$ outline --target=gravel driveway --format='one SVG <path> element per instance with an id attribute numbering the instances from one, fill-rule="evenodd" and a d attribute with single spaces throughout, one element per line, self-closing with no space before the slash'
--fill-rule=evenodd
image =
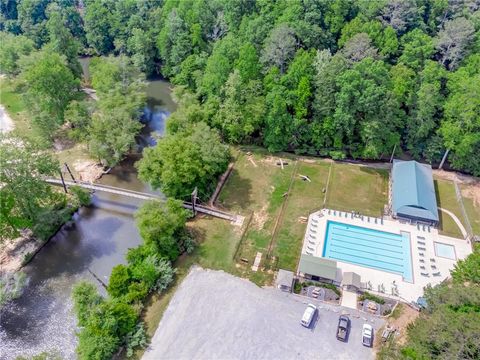
<path id="1" fill-rule="evenodd" d="M 376 330 L 383 324 L 383 320 L 336 306 L 312 302 L 320 307 L 315 323 L 310 329 L 302 327 L 299 323 L 307 302 L 306 298 L 290 294 L 284 293 L 276 289 L 262 289 L 248 281 L 220 271 L 206 270 L 194 266 L 171 300 L 151 343 L 142 360 L 173 359 L 288 359 L 296 358 L 309 359 L 374 359 L 373 351 L 361 345 L 361 328 L 366 319 Z M 336 341 L 335 334 L 339 314 L 343 311 L 351 314 L 352 326 L 348 344 Z"/>

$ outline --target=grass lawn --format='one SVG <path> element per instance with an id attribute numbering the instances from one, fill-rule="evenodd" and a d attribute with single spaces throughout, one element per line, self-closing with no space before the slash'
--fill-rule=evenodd
<path id="1" fill-rule="evenodd" d="M 357 211 L 363 215 L 379 217 L 383 214 L 384 207 L 388 200 L 388 170 L 375 169 L 356 165 L 335 163 L 333 166 L 327 191 L 327 202 L 326 206 L 333 209 L 347 211 Z"/>
<path id="2" fill-rule="evenodd" d="M 460 186 L 462 194 L 463 202 L 468 217 L 473 230 L 474 234 L 480 236 L 480 201 L 475 201 L 471 192 L 476 190 L 472 186 L 462 185 Z M 479 192 L 478 185 L 476 191 Z"/>
<path id="3" fill-rule="evenodd" d="M 237 259 L 247 259 L 249 264 L 244 264 L 236 270 L 244 276 L 259 284 L 267 282 L 272 279 L 272 274 L 252 272 L 250 268 L 258 251 L 262 253 L 262 266 L 268 265 L 266 258 L 273 233 L 282 205 L 286 198 L 282 196 L 288 191 L 296 161 L 292 158 L 281 157 L 289 163 L 283 169 L 275 164 L 279 157 L 273 157 L 264 150 L 260 149 L 254 149 L 249 156 L 246 152 L 239 151 L 235 166 L 219 197 L 218 204 L 231 211 L 235 211 L 247 216 L 251 215 L 252 219 L 241 243 L 238 253 Z"/>
<path id="4" fill-rule="evenodd" d="M 331 163 L 321 160 L 311 162 L 300 161 L 297 170 L 297 175 L 294 179 L 293 185 L 286 204 L 285 210 L 278 228 L 275 243 L 274 255 L 278 257 L 278 267 L 287 270 L 295 271 L 300 255 L 306 224 L 299 221 L 300 216 L 308 217 L 311 212 L 316 211 L 323 207 L 324 194 L 322 191 L 326 186 Z M 299 174 L 307 176 L 311 179 L 311 182 L 305 181 L 298 176 Z"/>
<path id="5" fill-rule="evenodd" d="M 458 202 L 456 196 L 454 185 L 452 181 L 436 179 L 434 181 L 438 207 L 444 208 L 455 214 L 462 223 L 464 222 L 462 213 Z M 454 221 L 450 216 L 439 210 L 440 225 L 439 227 L 440 233 L 449 236 L 463 238 L 462 233 Z"/>
<path id="6" fill-rule="evenodd" d="M 18 120 L 17 119 L 25 109 L 25 105 L 22 98 L 21 94 L 16 90 L 14 84 L 11 80 L 4 78 L 0 79 L 0 103 L 5 106 L 7 111 L 13 120 Z"/>

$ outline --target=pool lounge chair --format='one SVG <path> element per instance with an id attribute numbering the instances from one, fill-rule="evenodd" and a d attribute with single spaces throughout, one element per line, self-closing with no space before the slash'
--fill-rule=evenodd
<path id="1" fill-rule="evenodd" d="M 431 269 L 434 270 L 438 269 L 437 268 L 435 265 L 431 265 Z"/>
<path id="2" fill-rule="evenodd" d="M 427 277 L 429 277 L 429 273 L 427 273 L 421 272 L 421 275 Z"/>
<path id="3" fill-rule="evenodd" d="M 419 253 L 420 258 L 421 257 L 424 257 L 425 256 L 424 253 Z"/>
<path id="4" fill-rule="evenodd" d="M 422 251 L 426 251 L 426 248 L 422 247 L 417 247 L 418 250 Z"/>
<path id="5" fill-rule="evenodd" d="M 430 258 L 430 261 L 434 263 L 436 262 L 434 258 Z"/>
<path id="6" fill-rule="evenodd" d="M 420 264 L 421 263 L 425 263 L 425 260 L 423 259 L 419 259 Z"/>
<path id="7" fill-rule="evenodd" d="M 422 270 L 426 270 L 425 266 L 420 266 L 421 271 Z"/>
<path id="8" fill-rule="evenodd" d="M 441 276 L 441 273 L 440 272 L 436 272 L 432 274 L 433 276 L 438 277 L 436 276 Z"/>

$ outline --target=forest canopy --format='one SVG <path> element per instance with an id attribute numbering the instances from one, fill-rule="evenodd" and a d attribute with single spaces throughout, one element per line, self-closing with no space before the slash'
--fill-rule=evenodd
<path id="1" fill-rule="evenodd" d="M 72 58 L 72 52 L 94 55 L 126 54 L 137 69 L 149 75 L 159 73 L 181 88 L 183 94 L 194 101 L 185 101 L 178 111 L 189 116 L 191 122 L 201 121 L 218 130 L 225 142 L 237 144 L 253 143 L 262 145 L 273 151 L 287 151 L 340 158 L 348 157 L 370 159 L 388 158 L 395 148 L 397 156 L 405 153 L 414 158 L 438 164 L 447 149 L 452 168 L 480 175 L 480 61 L 479 47 L 480 9 L 479 1 L 419 0 L 288 0 L 183 0 L 149 1 L 115 0 L 19 1 L 6 0 L 1 2 L 0 36 L 3 44 L 0 56 L 1 71 L 10 74 L 18 73 L 17 59 L 46 44 L 62 54 L 74 75 L 79 70 Z"/>

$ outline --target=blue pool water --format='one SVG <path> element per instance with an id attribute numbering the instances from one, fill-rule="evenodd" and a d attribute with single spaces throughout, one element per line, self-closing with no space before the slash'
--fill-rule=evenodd
<path id="1" fill-rule="evenodd" d="M 412 265 L 409 233 L 396 234 L 332 221 L 328 221 L 323 251 L 323 257 L 370 268 L 402 275 L 405 281 L 413 282 Z"/>
<path id="2" fill-rule="evenodd" d="M 434 242 L 434 244 L 436 256 L 447 258 L 452 260 L 456 260 L 455 248 L 451 245 L 442 243 Z"/>

